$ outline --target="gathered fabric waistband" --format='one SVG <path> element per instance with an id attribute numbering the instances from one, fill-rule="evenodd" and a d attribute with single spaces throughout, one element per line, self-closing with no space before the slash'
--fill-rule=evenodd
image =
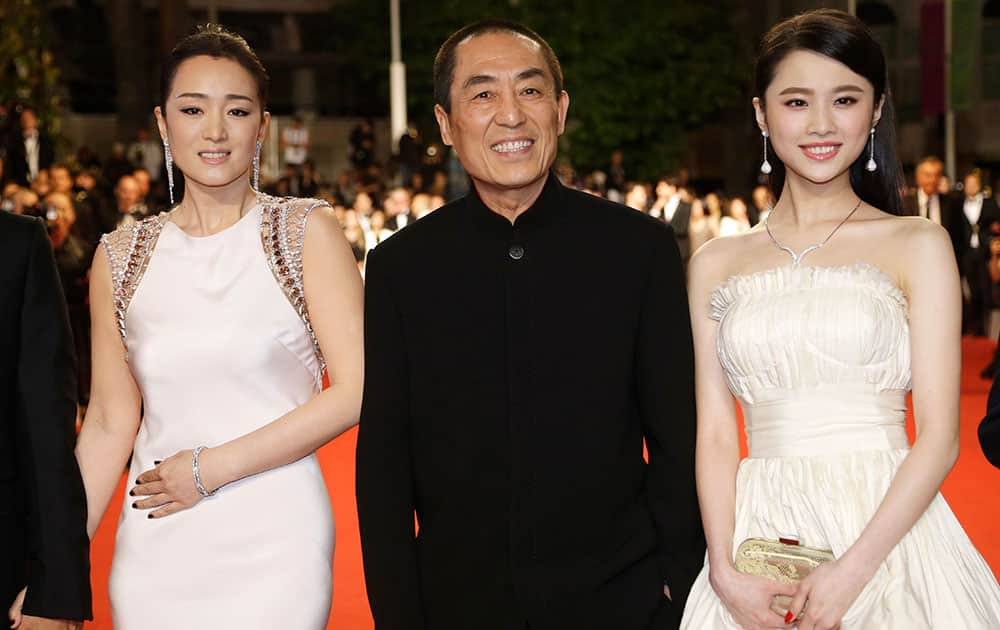
<path id="1" fill-rule="evenodd" d="M 751 458 L 813 456 L 859 451 L 905 449 L 910 446 L 905 429 L 906 403 L 904 390 L 875 391 L 871 385 L 855 386 L 836 385 L 762 392 L 768 398 L 743 405 L 749 452 Z"/>

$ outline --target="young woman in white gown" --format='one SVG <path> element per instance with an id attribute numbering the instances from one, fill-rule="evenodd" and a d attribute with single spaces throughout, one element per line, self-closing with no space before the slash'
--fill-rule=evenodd
<path id="1" fill-rule="evenodd" d="M 115 630 L 325 628 L 329 613 L 334 530 L 329 498 L 314 451 L 358 422 L 363 379 L 362 288 L 350 249 L 329 207 L 315 200 L 270 198 L 255 191 L 251 181 L 269 120 L 266 105 L 267 72 L 242 38 L 210 26 L 181 41 L 165 62 L 160 105 L 155 112 L 161 136 L 184 180 L 184 196 L 173 209 L 107 235 L 93 262 L 91 295 L 94 365 L 93 392 L 77 450 L 89 501 L 89 532 L 96 529 L 132 452 L 125 504 L 118 527 L 109 589 Z M 332 386 L 320 394 L 324 366 Z"/>
<path id="2" fill-rule="evenodd" d="M 770 172 L 778 199 L 767 221 L 744 234 L 712 240 L 691 259 L 690 296 L 696 355 L 698 425 L 697 482 L 708 546 L 706 564 L 687 599 L 682 629 L 757 629 L 796 626 L 801 629 L 903 630 L 1000 628 L 1000 588 L 938 491 L 958 455 L 961 294 L 954 256 L 946 231 L 926 220 L 898 215 L 900 184 L 884 55 L 863 24 L 844 12 L 821 10 L 788 19 L 765 35 L 757 68 L 755 111 L 765 142 L 763 172 Z M 736 572 L 735 548 L 748 537 L 774 538 L 795 536 L 806 546 L 829 549 L 837 556 L 794 587 Z M 911 447 L 905 432 L 905 394 L 912 387 L 917 436 Z M 750 457 L 740 462 L 735 394 L 744 413 Z M 774 595 L 794 596 L 788 610 L 772 611 Z"/>

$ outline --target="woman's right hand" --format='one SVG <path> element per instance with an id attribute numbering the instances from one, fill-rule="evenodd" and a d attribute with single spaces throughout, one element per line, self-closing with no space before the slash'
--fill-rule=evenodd
<path id="1" fill-rule="evenodd" d="M 789 628 L 790 624 L 785 623 L 786 610 L 782 610 L 774 604 L 774 597 L 783 595 L 791 598 L 796 594 L 797 586 L 781 583 L 757 576 L 744 574 L 737 571 L 731 565 L 718 570 L 712 569 L 710 573 L 710 581 L 713 588 L 736 622 L 746 630 L 764 630 L 776 628 Z"/>

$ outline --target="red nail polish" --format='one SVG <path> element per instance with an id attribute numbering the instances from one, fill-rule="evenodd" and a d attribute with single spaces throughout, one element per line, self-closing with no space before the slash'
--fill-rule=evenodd
<path id="1" fill-rule="evenodd" d="M 152 519 L 154 518 L 153 514 L 148 514 L 147 517 L 148 519 Z"/>
<path id="2" fill-rule="evenodd" d="M 791 610 L 790 610 L 786 613 L 784 621 L 787 625 L 788 624 L 792 622 L 795 618 L 795 617 Z"/>

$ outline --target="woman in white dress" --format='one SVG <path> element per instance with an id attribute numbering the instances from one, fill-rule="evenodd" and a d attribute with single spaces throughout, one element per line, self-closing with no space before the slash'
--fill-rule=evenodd
<path id="1" fill-rule="evenodd" d="M 267 135 L 266 72 L 243 39 L 211 25 L 181 41 L 164 63 L 160 105 L 154 110 L 169 161 L 184 175 L 184 196 L 171 210 L 105 236 L 93 263 L 91 296 L 94 368 L 93 391 L 77 450 L 89 502 L 89 531 L 93 535 L 132 452 L 125 505 L 119 522 L 109 588 L 115 630 L 324 628 L 329 615 L 334 532 L 330 501 L 314 451 L 357 423 L 363 387 L 362 288 L 350 249 L 329 207 L 315 200 L 270 198 L 255 191 L 260 144 Z M 324 367 L 331 386 L 320 394 Z"/>
<path id="2" fill-rule="evenodd" d="M 961 292 L 948 233 L 925 219 L 898 216 L 900 176 L 894 148 L 893 116 L 882 51 L 861 22 L 843 12 L 820 10 L 788 19 L 765 35 L 757 68 L 755 110 L 766 143 L 762 167 L 779 197 L 767 221 L 744 234 L 711 240 L 691 261 L 690 298 L 696 357 L 698 428 L 696 461 L 698 490 L 708 545 L 706 564 L 687 599 L 682 629 L 757 629 L 796 626 L 801 629 L 903 630 L 1000 628 L 1000 587 L 938 491 L 958 455 Z M 820 566 L 796 586 L 736 572 L 734 558 L 738 543 L 749 538 L 795 537 L 805 546 L 832 550 L 836 559 Z M 912 386 L 917 436 L 911 447 L 904 430 L 906 391 Z M 735 394 L 744 413 L 750 457 L 740 462 Z M 786 609 L 774 601 L 776 594 L 793 597 Z"/>

